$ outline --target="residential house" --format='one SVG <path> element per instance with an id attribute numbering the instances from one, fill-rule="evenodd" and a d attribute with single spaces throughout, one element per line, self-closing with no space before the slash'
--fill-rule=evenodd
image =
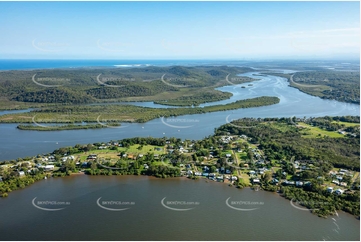
<path id="1" fill-rule="evenodd" d="M 343 190 L 339 189 L 338 188 L 335 192 L 335 194 L 340 195 L 341 195 L 345 192 Z"/>
<path id="2" fill-rule="evenodd" d="M 340 185 L 346 187 L 347 187 L 347 183 L 345 182 L 341 182 Z"/>
<path id="3" fill-rule="evenodd" d="M 45 171 L 50 171 L 54 170 L 54 165 L 46 165 L 44 168 Z"/>
<path id="4" fill-rule="evenodd" d="M 328 187 L 326 190 L 327 192 L 332 193 L 333 191 L 333 187 Z"/>

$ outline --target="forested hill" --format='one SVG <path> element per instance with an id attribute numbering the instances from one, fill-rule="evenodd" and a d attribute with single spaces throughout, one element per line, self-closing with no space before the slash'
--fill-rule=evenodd
<path id="1" fill-rule="evenodd" d="M 17 71 L 8 71 L 0 72 L 0 90 L 3 100 L 7 101 L 41 103 L 63 103 L 78 104 L 117 99 L 121 100 L 125 98 L 148 97 L 148 100 L 160 100 L 162 101 L 174 98 L 178 98 L 184 94 L 199 96 L 199 93 L 205 91 L 214 91 L 215 87 L 227 85 L 225 79 L 228 74 L 234 77 L 238 74 L 251 71 L 251 68 L 219 66 L 215 67 L 209 66 L 190 67 L 178 66 L 171 66 L 169 67 L 150 67 L 128 68 L 98 68 L 60 69 Z M 255 80 L 247 77 L 238 77 L 240 83 Z M 226 97 L 220 93 L 214 92 L 215 100 Z M 166 99 L 162 99 L 165 95 Z"/>

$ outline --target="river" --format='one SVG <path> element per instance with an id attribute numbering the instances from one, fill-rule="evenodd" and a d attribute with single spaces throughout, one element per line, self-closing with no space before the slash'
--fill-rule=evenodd
<path id="1" fill-rule="evenodd" d="M 46 179 L 22 190 L 14 191 L 5 199 L 0 199 L 0 234 L 1 240 L 160 240 L 285 240 L 359 240 L 360 234 L 360 221 L 350 215 L 340 211 L 337 216 L 330 217 L 326 219 L 315 216 L 308 211 L 297 209 L 291 205 L 289 200 L 284 199 L 275 193 L 260 191 L 254 191 L 249 188 L 239 190 L 222 183 L 201 180 L 189 180 L 185 178 L 160 179 L 142 176 L 98 176 L 74 175 L 70 177 Z M 45 202 L 62 202 L 66 205 L 44 205 Z M 45 211 L 40 208 L 51 209 L 65 208 L 58 211 Z M 118 211 L 110 211 L 109 209 L 127 209 Z M 236 209 L 248 209 L 242 212 Z M 114 205 L 123 201 L 122 205 Z"/>
<path id="2" fill-rule="evenodd" d="M 6 160 L 15 159 L 19 157 L 32 156 L 39 154 L 51 152 L 59 147 L 70 146 L 77 144 L 85 144 L 97 142 L 106 142 L 112 140 L 116 140 L 133 137 L 175 137 L 185 139 L 200 139 L 213 134 L 215 128 L 233 120 L 245 117 L 263 118 L 268 117 L 305 117 L 355 115 L 360 115 L 360 106 L 354 104 L 344 103 L 332 100 L 326 100 L 306 94 L 294 88 L 290 87 L 286 79 L 281 77 L 270 75 L 265 76 L 256 76 L 260 80 L 239 85 L 231 85 L 218 88 L 219 90 L 230 92 L 234 95 L 230 99 L 212 103 L 212 105 L 229 103 L 238 100 L 262 96 L 276 96 L 280 98 L 280 103 L 270 106 L 224 111 L 211 113 L 180 116 L 176 118 L 163 118 L 155 119 L 143 124 L 135 123 L 123 123 L 120 128 L 109 128 L 89 130 L 42 131 L 31 131 L 19 130 L 16 128 L 17 124 L 0 124 L 0 160 Z M 253 77 L 258 72 L 242 74 L 245 76 Z M 151 103 L 142 104 L 151 108 Z M 135 105 L 142 105 L 140 101 Z M 252 83 L 252 87 L 247 85 Z M 205 103 L 203 106 L 210 105 Z M 247 88 L 240 88 L 244 86 Z"/>

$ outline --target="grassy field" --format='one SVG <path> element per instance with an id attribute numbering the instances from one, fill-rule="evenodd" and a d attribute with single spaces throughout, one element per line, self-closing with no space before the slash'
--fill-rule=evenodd
<path id="1" fill-rule="evenodd" d="M 341 124 L 345 125 L 345 127 L 361 126 L 360 125 L 359 123 L 353 123 L 338 121 L 333 121 L 330 123 L 336 123 L 341 125 Z"/>
<path id="2" fill-rule="evenodd" d="M 302 137 L 307 138 L 315 138 L 319 137 L 319 135 L 323 136 L 325 135 L 332 138 L 342 138 L 346 136 L 335 131 L 328 131 L 321 129 L 317 127 L 314 127 L 305 123 L 301 122 L 300 121 L 299 125 L 306 128 L 306 129 L 302 131 L 302 133 L 306 132 L 307 133 L 306 135 L 302 135 Z"/>
<path id="3" fill-rule="evenodd" d="M 138 147 L 141 145 L 133 145 L 128 148 L 122 147 L 118 147 L 117 150 L 101 149 L 103 150 L 93 150 L 89 152 L 76 155 L 77 158 L 80 158 L 80 161 L 85 161 L 88 155 L 91 154 L 97 154 L 99 158 L 112 159 L 116 159 L 118 160 L 120 158 L 119 153 L 123 151 L 127 153 L 128 154 L 138 155 L 139 154 L 147 154 L 148 152 L 156 154 L 164 154 L 166 153 L 164 147 L 159 146 L 145 145 L 139 151 Z M 161 150 L 154 150 L 157 148 L 161 148 Z"/>
<path id="4" fill-rule="evenodd" d="M 119 152 L 123 151 L 127 153 L 139 155 L 137 154 L 146 154 L 149 152 L 156 154 L 165 154 L 165 148 L 161 146 L 144 145 L 140 150 L 138 148 L 141 146 L 139 145 L 133 145 L 128 148 L 123 147 L 119 147 L 118 150 Z M 156 150 L 156 148 L 160 148 L 162 150 Z"/>
<path id="5" fill-rule="evenodd" d="M 249 175 L 244 171 L 242 171 L 241 176 L 241 177 L 246 184 L 249 185 L 251 184 Z"/>

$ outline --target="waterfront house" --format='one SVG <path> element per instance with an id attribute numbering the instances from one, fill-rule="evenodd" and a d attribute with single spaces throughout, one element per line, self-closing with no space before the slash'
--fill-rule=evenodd
<path id="1" fill-rule="evenodd" d="M 223 180 L 224 178 L 222 175 L 221 176 L 217 176 L 216 179 L 219 180 Z"/>
<path id="2" fill-rule="evenodd" d="M 258 179 L 253 179 L 252 182 L 255 183 L 260 183 L 260 180 Z"/>
<path id="3" fill-rule="evenodd" d="M 231 176 L 231 180 L 235 180 L 235 181 L 239 179 L 235 176 Z"/>
<path id="4" fill-rule="evenodd" d="M 202 176 L 202 173 L 200 172 L 195 172 L 194 175 L 197 176 Z"/>
<path id="5" fill-rule="evenodd" d="M 21 177 L 25 176 L 25 172 L 24 171 L 20 171 L 18 172 L 19 176 L 20 177 Z"/>

